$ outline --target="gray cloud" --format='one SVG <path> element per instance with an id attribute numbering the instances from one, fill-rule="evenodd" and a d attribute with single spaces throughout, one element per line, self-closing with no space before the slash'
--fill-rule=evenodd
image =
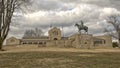
<path id="1" fill-rule="evenodd" d="M 54 10 L 61 7 L 62 5 L 59 1 L 53 0 L 49 1 L 51 0 L 35 0 L 37 1 L 33 1 L 33 7 L 37 9 L 38 10 Z"/>
<path id="2" fill-rule="evenodd" d="M 119 0 L 35 0 L 33 3 L 31 8 L 30 9 L 34 10 L 34 12 L 28 13 L 23 15 L 21 14 L 14 18 L 12 25 L 11 23 L 11 28 L 9 36 L 14 36 L 19 37 L 21 38 L 25 30 L 30 29 L 32 29 L 36 27 L 41 28 L 45 33 L 47 36 L 47 32 L 50 28 L 50 25 L 60 27 L 64 27 L 64 32 L 63 32 L 65 36 L 71 35 L 72 34 L 77 33 L 77 28 L 75 27 L 74 26 L 75 23 L 79 23 L 82 19 L 85 23 L 89 28 L 89 33 L 94 34 L 98 34 L 103 32 L 105 25 L 105 20 L 108 15 L 113 14 L 120 13 L 119 8 L 120 8 L 119 2 L 120 4 Z M 15 15 L 17 15 L 16 13 Z"/>

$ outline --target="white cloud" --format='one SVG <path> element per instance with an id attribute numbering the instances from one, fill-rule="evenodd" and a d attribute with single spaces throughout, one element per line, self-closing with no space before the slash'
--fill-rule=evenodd
<path id="1" fill-rule="evenodd" d="M 120 14 L 120 11 L 116 10 L 118 9 L 112 8 L 108 7 L 110 8 L 104 8 L 101 10 L 100 19 L 106 18 L 108 16 L 115 14 Z"/>
<path id="2" fill-rule="evenodd" d="M 77 31 L 76 27 L 74 27 L 75 22 L 76 23 L 79 23 L 80 19 L 81 21 L 82 19 L 89 28 L 89 32 L 93 34 L 103 33 L 102 32 L 104 26 L 105 20 L 105 19 L 108 15 L 118 13 L 120 13 L 120 11 L 116 8 L 112 7 L 109 0 L 91 0 L 36 0 L 34 4 L 33 5 L 33 9 L 38 11 L 36 11 L 31 13 L 29 13 L 21 17 L 21 21 L 19 18 L 19 26 L 15 26 L 17 27 L 17 30 L 12 25 L 11 31 L 13 35 L 15 31 L 20 31 L 19 32 L 19 34 L 23 34 L 23 32 L 27 29 L 31 29 L 37 27 L 39 27 L 44 30 L 44 31 L 47 36 L 47 32 L 45 31 L 48 31 L 50 25 L 52 24 L 54 26 L 60 27 L 64 26 L 64 31 L 65 35 L 69 35 L 73 33 L 76 33 Z M 18 34 L 14 35 L 17 36 L 17 35 Z M 103 5 L 105 6 L 100 6 Z M 101 31 L 98 31 L 99 30 Z"/>

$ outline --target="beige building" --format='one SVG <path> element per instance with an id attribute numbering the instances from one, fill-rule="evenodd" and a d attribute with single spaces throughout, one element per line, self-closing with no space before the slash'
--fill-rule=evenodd
<path id="1" fill-rule="evenodd" d="M 12 37 L 6 40 L 6 45 L 20 45 L 20 40 L 14 37 Z"/>
<path id="2" fill-rule="evenodd" d="M 24 37 L 21 39 L 17 39 L 13 37 L 8 39 L 7 38 L 6 44 L 9 45 L 23 45 L 28 44 L 26 45 L 30 44 L 28 45 L 33 44 L 31 45 L 35 44 L 39 46 L 40 47 L 67 47 L 82 48 L 87 48 L 102 47 L 112 47 L 112 41 L 111 36 L 106 35 L 102 36 L 94 36 L 91 34 L 75 34 L 69 37 L 62 37 L 61 32 L 61 30 L 59 28 L 55 27 L 51 29 L 48 31 L 49 36 L 48 37 L 46 36 L 41 37 L 37 38 L 33 37 L 34 38 L 30 37 Z"/>

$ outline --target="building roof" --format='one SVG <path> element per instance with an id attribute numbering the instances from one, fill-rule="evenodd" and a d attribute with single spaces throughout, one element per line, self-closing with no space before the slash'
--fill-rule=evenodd
<path id="1" fill-rule="evenodd" d="M 13 39 L 20 40 L 14 37 L 11 37 L 6 40 Z"/>
<path id="2" fill-rule="evenodd" d="M 69 38 L 67 37 L 62 37 L 63 40 L 67 40 Z"/>
<path id="3" fill-rule="evenodd" d="M 102 41 L 100 40 L 105 40 L 103 39 L 98 38 L 94 37 L 93 37 L 94 42 L 95 41 L 98 40 Z"/>
<path id="4" fill-rule="evenodd" d="M 21 39 L 48 39 L 50 38 L 46 36 L 43 36 L 39 37 L 24 37 Z"/>

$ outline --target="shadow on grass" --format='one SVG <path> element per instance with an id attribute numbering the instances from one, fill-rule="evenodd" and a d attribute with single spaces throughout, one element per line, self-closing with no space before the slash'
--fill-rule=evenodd
<path id="1" fill-rule="evenodd" d="M 0 49 L 0 51 L 7 51 L 4 49 Z"/>

